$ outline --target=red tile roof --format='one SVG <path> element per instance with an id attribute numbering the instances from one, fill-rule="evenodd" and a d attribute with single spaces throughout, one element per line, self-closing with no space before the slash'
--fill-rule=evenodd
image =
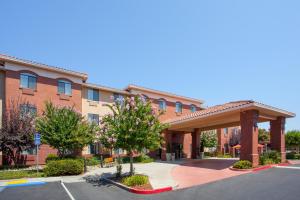
<path id="1" fill-rule="evenodd" d="M 165 121 L 165 123 L 172 123 L 181 121 L 198 117 L 205 116 L 215 113 L 223 111 L 234 108 L 237 108 L 247 104 L 254 103 L 254 101 L 250 100 L 246 100 L 244 101 L 239 101 L 231 102 L 220 105 L 213 106 L 196 112 L 181 116 L 176 118 L 170 119 Z"/>

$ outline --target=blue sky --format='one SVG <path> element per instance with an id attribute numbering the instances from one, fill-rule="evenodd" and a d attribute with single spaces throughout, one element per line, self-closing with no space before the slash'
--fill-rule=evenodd
<path id="1" fill-rule="evenodd" d="M 123 88 L 130 83 L 205 100 L 207 107 L 235 100 L 251 99 L 299 113 L 300 86 L 299 82 L 300 68 L 300 1 L 278 1 L 274 0 L 254 1 L 232 1 L 212 0 L 208 1 L 192 0 L 112 0 L 78 1 L 80 0 L 18 1 L 1 1 L 1 13 L 0 52 L 18 57 L 89 73 L 89 82 L 120 88 Z M 300 119 L 296 118 L 287 120 L 287 129 L 300 129 Z"/>

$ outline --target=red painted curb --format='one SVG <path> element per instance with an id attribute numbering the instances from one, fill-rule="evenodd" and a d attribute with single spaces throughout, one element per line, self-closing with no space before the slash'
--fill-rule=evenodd
<path id="1" fill-rule="evenodd" d="M 143 195 L 152 194 L 156 194 L 169 191 L 172 191 L 173 189 L 172 187 L 168 187 L 162 188 L 151 190 L 141 190 L 128 187 L 122 184 L 106 178 L 104 178 L 102 179 L 121 188 L 129 192 L 137 194 L 145 194 Z"/>
<path id="2" fill-rule="evenodd" d="M 272 168 L 274 166 L 272 165 L 266 165 L 268 166 L 264 166 L 256 168 L 251 171 L 255 172 L 260 171 Z"/>
<path id="3" fill-rule="evenodd" d="M 174 190 L 171 188 L 173 187 L 167 187 L 158 189 L 150 190 L 140 190 L 132 188 L 130 188 L 129 192 L 137 194 L 145 194 L 143 195 L 151 194 L 155 194 L 165 192 Z"/>

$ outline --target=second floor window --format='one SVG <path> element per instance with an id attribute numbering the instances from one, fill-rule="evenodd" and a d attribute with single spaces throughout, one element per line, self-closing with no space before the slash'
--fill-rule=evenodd
<path id="1" fill-rule="evenodd" d="M 160 99 L 159 101 L 158 99 L 159 109 L 160 110 L 165 111 L 166 109 L 166 101 L 162 99 Z"/>
<path id="2" fill-rule="evenodd" d="M 121 104 L 122 105 L 124 101 L 124 97 L 120 94 L 115 94 L 113 95 L 114 97 L 114 102 L 117 103 Z"/>
<path id="3" fill-rule="evenodd" d="M 176 102 L 176 113 L 182 113 L 182 103 L 178 102 Z"/>
<path id="4" fill-rule="evenodd" d="M 93 114 L 89 113 L 88 116 L 88 120 L 90 123 L 94 123 L 98 125 L 99 125 L 99 115 L 97 114 Z"/>
<path id="5" fill-rule="evenodd" d="M 196 106 L 195 105 L 191 105 L 190 109 L 192 113 L 193 112 L 196 112 Z"/>
<path id="6" fill-rule="evenodd" d="M 88 95 L 88 100 L 95 101 L 99 101 L 99 90 L 93 89 L 88 89 L 88 93 L 87 97 Z"/>
<path id="7" fill-rule="evenodd" d="M 58 93 L 60 94 L 71 95 L 72 93 L 72 87 L 71 82 L 63 80 L 59 80 L 58 83 Z"/>
<path id="8" fill-rule="evenodd" d="M 20 87 L 23 88 L 36 89 L 37 81 L 37 80 L 36 76 L 28 73 L 21 73 L 20 76 Z"/>

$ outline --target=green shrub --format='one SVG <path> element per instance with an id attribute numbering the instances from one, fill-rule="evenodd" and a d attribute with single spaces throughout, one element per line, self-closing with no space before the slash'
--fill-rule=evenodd
<path id="1" fill-rule="evenodd" d="M 294 153 L 287 153 L 286 156 L 287 159 L 292 159 L 290 160 L 296 159 L 296 160 L 300 159 L 300 154 Z"/>
<path id="2" fill-rule="evenodd" d="M 240 169 L 251 169 L 252 167 L 252 163 L 250 161 L 246 160 L 241 160 L 239 161 L 235 163 L 234 162 L 233 168 Z"/>
<path id="3" fill-rule="evenodd" d="M 92 158 L 87 158 L 86 161 L 86 165 L 89 166 L 93 166 L 101 164 L 100 163 L 100 159 L 97 157 L 90 157 Z"/>
<path id="4" fill-rule="evenodd" d="M 139 155 L 139 156 L 134 158 L 134 162 L 141 163 L 149 163 L 154 161 L 154 159 L 149 157 L 148 155 L 142 154 L 143 155 Z"/>
<path id="5" fill-rule="evenodd" d="M 23 178 L 29 178 L 42 177 L 43 175 L 43 173 L 41 172 L 37 173 L 36 170 L 20 170 L 16 171 L 0 171 L 0 180 L 16 179 Z"/>
<path id="6" fill-rule="evenodd" d="M 220 154 L 220 153 L 216 156 L 219 158 L 231 158 L 233 157 L 229 154 Z"/>
<path id="7" fill-rule="evenodd" d="M 84 168 L 84 164 L 82 160 L 78 159 L 65 159 L 61 160 L 55 160 L 48 162 L 44 170 L 45 175 L 48 176 L 54 176 L 73 175 L 77 175 L 82 173 Z"/>
<path id="8" fill-rule="evenodd" d="M 149 183 L 149 180 L 147 176 L 141 175 L 134 175 L 132 176 L 126 177 L 121 180 L 121 182 L 125 185 L 130 187 L 144 185 Z"/>
<path id="9" fill-rule="evenodd" d="M 148 155 L 142 154 L 138 156 L 133 158 L 133 162 L 136 163 L 147 163 L 154 162 L 154 159 L 149 157 Z M 123 157 L 122 159 L 122 163 L 129 163 L 130 161 L 130 157 L 126 156 L 128 157 Z"/>
<path id="10" fill-rule="evenodd" d="M 48 163 L 50 161 L 57 160 L 61 159 L 55 154 L 48 154 L 48 155 L 46 159 L 46 163 Z"/>
<path id="11" fill-rule="evenodd" d="M 281 162 L 281 156 L 279 152 L 275 151 L 270 151 L 265 153 L 264 152 L 261 156 L 260 154 L 260 165 L 272 164 L 276 164 Z"/>

